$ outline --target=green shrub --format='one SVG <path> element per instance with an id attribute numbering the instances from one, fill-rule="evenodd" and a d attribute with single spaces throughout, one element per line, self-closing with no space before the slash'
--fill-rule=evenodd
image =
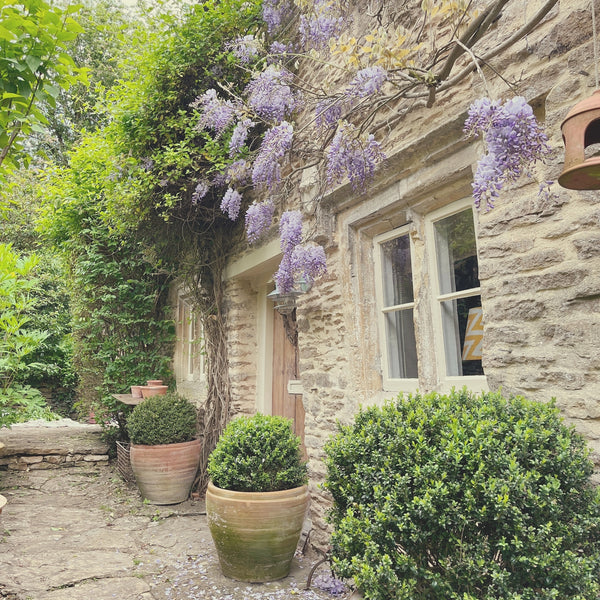
<path id="1" fill-rule="evenodd" d="M 283 417 L 257 414 L 251 417 L 240 417 L 229 423 L 209 458 L 208 473 L 214 485 L 223 489 L 236 491 L 263 492 L 291 489 L 307 483 L 307 467 L 301 456 L 300 438 L 293 433 L 290 420 Z"/>
<path id="2" fill-rule="evenodd" d="M 327 488 L 335 500 L 330 516 L 333 526 L 332 555 L 337 575 L 353 579 L 368 599 L 443 600 L 493 600 L 598 599 L 600 591 L 600 495 L 590 482 L 592 467 L 583 439 L 563 424 L 556 408 L 517 397 L 506 399 L 498 393 L 473 394 L 463 389 L 447 396 L 436 394 L 403 396 L 382 406 L 361 410 L 352 425 L 342 426 L 326 446 Z"/>
<path id="3" fill-rule="evenodd" d="M 187 399 L 173 392 L 167 392 L 167 394 L 149 397 L 135 407 L 127 420 L 127 430 L 132 444 L 153 445 L 186 442 L 194 439 L 197 434 L 197 411 L 194 405 Z"/>

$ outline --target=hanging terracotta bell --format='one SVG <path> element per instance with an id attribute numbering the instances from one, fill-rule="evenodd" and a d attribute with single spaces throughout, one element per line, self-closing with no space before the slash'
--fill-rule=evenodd
<path id="1" fill-rule="evenodd" d="M 570 110 L 562 124 L 561 128 L 565 150 L 564 168 L 557 182 L 564 188 L 580 190 L 593 190 L 600 189 L 600 155 L 585 158 L 585 149 L 595 144 L 600 144 L 600 90 L 597 90 L 592 96 L 578 103 Z"/>

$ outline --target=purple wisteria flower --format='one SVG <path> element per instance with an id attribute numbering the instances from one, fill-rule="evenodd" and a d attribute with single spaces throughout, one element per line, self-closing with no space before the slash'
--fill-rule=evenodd
<path id="1" fill-rule="evenodd" d="M 230 187 L 226 191 L 221 203 L 220 207 L 223 213 L 227 214 L 229 218 L 233 221 L 237 219 L 239 212 L 241 204 L 242 198 L 241 194 L 236 190 Z"/>
<path id="2" fill-rule="evenodd" d="M 215 131 L 217 135 L 221 135 L 233 120 L 236 114 L 236 109 L 231 101 L 220 98 L 215 89 L 210 89 L 195 100 L 190 106 L 201 111 L 201 115 L 200 120 L 197 126 L 198 130 L 211 129 Z"/>
<path id="3" fill-rule="evenodd" d="M 280 243 L 281 249 L 284 254 L 289 254 L 291 255 L 295 247 L 301 242 L 302 236 L 302 214 L 298 211 L 285 211 L 282 215 L 279 223 Z"/>
<path id="4" fill-rule="evenodd" d="M 340 183 L 347 175 L 354 189 L 364 189 L 368 180 L 372 177 L 377 165 L 385 159 L 385 155 L 382 151 L 379 143 L 375 140 L 373 135 L 359 136 L 354 126 L 347 122 L 342 120 L 330 145 L 326 150 L 326 175 L 328 184 Z"/>
<path id="5" fill-rule="evenodd" d="M 351 98 L 363 98 L 374 94 L 378 92 L 388 78 L 388 72 L 380 66 L 375 65 L 359 70 L 350 83 L 346 91 L 347 95 Z"/>
<path id="6" fill-rule="evenodd" d="M 534 115 L 531 107 L 523 97 L 517 97 L 503 102 L 490 100 L 486 98 L 475 101 L 470 107 L 464 130 L 467 135 L 482 136 L 486 146 L 486 154 L 479 160 L 473 183 L 473 194 L 477 208 L 484 202 L 488 210 L 493 208 L 495 200 L 506 183 L 514 181 L 523 175 L 531 176 L 530 167 L 539 160 L 543 160 L 551 151 L 547 137 Z"/>
<path id="7" fill-rule="evenodd" d="M 299 245 L 294 248 L 291 261 L 295 273 L 297 273 L 307 281 L 312 281 L 316 278 L 326 273 L 326 259 L 325 252 L 322 246 L 316 245 L 305 246 Z"/>
<path id="8" fill-rule="evenodd" d="M 314 587 L 328 593 L 333 596 L 339 596 L 347 593 L 347 589 L 343 581 L 339 580 L 333 575 L 318 574 L 313 580 L 312 583 Z"/>
<path id="9" fill-rule="evenodd" d="M 226 44 L 226 48 L 230 49 L 239 61 L 244 64 L 247 64 L 251 62 L 260 55 L 261 47 L 260 41 L 253 35 L 248 35 L 241 37 L 230 43 Z"/>
<path id="10" fill-rule="evenodd" d="M 288 70 L 270 64 L 266 69 L 257 75 L 248 85 L 246 89 L 249 104 L 261 118 L 269 121 L 280 122 L 302 105 L 300 95 L 292 89 L 293 76 Z"/>
<path id="11" fill-rule="evenodd" d="M 252 181 L 255 186 L 265 186 L 270 190 L 281 181 L 281 163 L 291 147 L 293 136 L 293 126 L 284 120 L 280 125 L 275 126 L 266 132 L 259 151 L 254 162 L 252 174 Z"/>
<path id="12" fill-rule="evenodd" d="M 330 0 L 315 0 L 311 14 L 301 15 L 300 19 L 299 28 L 303 44 L 308 47 L 319 49 L 326 47 L 329 43 L 330 39 L 336 37 L 340 33 L 344 26 L 344 19 L 338 12 L 334 3 Z"/>
<path id="13" fill-rule="evenodd" d="M 245 224 L 246 236 L 249 243 L 253 243 L 259 240 L 262 235 L 268 230 L 272 223 L 275 206 L 271 200 L 261 202 L 253 202 L 249 207 L 246 213 L 245 220 Z"/>
<path id="14" fill-rule="evenodd" d="M 315 111 L 316 118 L 315 120 L 317 127 L 324 128 L 329 128 L 335 126 L 341 118 L 343 109 L 342 102 L 338 99 L 333 100 L 330 99 L 326 100 L 318 101 Z"/>
<path id="15" fill-rule="evenodd" d="M 268 32 L 271 33 L 278 28 L 290 18 L 294 10 L 294 4 L 292 0 L 263 0 L 262 10 L 263 12 L 263 19 L 267 25 Z"/>
<path id="16" fill-rule="evenodd" d="M 242 149 L 246 142 L 249 130 L 257 124 L 248 118 L 244 118 L 236 124 L 233 130 L 229 146 L 229 156 L 233 157 Z"/>
<path id="17" fill-rule="evenodd" d="M 193 205 L 197 204 L 201 199 L 205 197 L 207 193 L 209 188 L 209 183 L 205 180 L 200 180 L 197 184 L 193 193 L 192 192 L 191 201 Z"/>

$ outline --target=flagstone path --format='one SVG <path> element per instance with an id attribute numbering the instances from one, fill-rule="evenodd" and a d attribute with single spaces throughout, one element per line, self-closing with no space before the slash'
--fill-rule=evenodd
<path id="1" fill-rule="evenodd" d="M 233 600 L 262 600 L 296 598 L 319 600 L 333 597 L 318 589 L 305 590 L 310 567 L 319 559 L 318 555 L 295 558 L 290 576 L 280 581 L 266 584 L 246 584 L 221 576 L 215 549 L 208 530 L 203 500 L 189 500 L 181 504 L 165 507 L 152 506 L 143 502 L 135 486 L 124 482 L 113 464 L 82 463 L 75 467 L 0 471 L 0 493 L 9 499 L 0 516 L 0 598 L 14 600 Z M 35 439 L 35 431 L 27 434 Z"/>

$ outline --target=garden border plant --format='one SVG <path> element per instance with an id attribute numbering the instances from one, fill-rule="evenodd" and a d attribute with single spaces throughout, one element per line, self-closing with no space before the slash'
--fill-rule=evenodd
<path id="1" fill-rule="evenodd" d="M 334 497 L 330 518 L 333 525 L 332 555 L 335 571 L 341 578 L 351 578 L 369 600 L 441 600 L 596 599 L 600 591 L 600 491 L 591 483 L 592 466 L 584 439 L 564 423 L 553 403 L 541 404 L 518 397 L 504 398 L 500 392 L 475 394 L 465 389 L 448 394 L 402 395 L 380 407 L 362 408 L 351 425 L 342 425 L 326 447 L 327 478 L 324 486 Z"/>

